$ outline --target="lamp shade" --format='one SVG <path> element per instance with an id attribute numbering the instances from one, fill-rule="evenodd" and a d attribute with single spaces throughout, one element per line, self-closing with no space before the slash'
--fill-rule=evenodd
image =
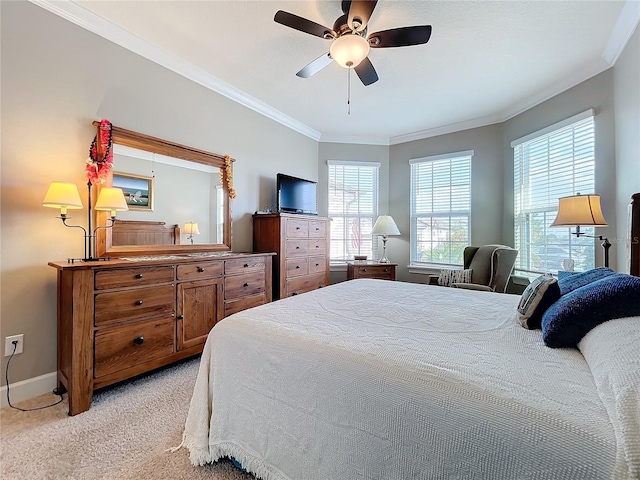
<path id="1" fill-rule="evenodd" d="M 193 222 L 189 222 L 184 224 L 184 233 L 190 235 L 196 235 L 200 234 L 198 226 L 198 223 Z"/>
<path id="2" fill-rule="evenodd" d="M 603 227 L 608 225 L 603 215 L 600 203 L 600 195 L 578 195 L 560 198 L 559 203 L 557 217 L 551 225 L 553 227 L 590 226 Z"/>
<path id="3" fill-rule="evenodd" d="M 127 211 L 128 207 L 126 203 L 122 189 L 110 187 L 102 187 L 100 190 L 94 209 L 97 210 L 110 211 L 112 217 L 115 217 L 117 211 Z"/>
<path id="4" fill-rule="evenodd" d="M 400 235 L 400 232 L 396 224 L 391 216 L 385 215 L 387 216 L 379 216 L 374 225 L 372 232 L 373 235 L 385 235 L 383 236 L 392 235 Z"/>
<path id="5" fill-rule="evenodd" d="M 61 214 L 66 215 L 67 209 L 82 209 L 83 207 L 77 186 L 72 183 L 54 181 L 51 183 L 43 201 L 42 206 L 61 209 Z"/>
<path id="6" fill-rule="evenodd" d="M 339 65 L 345 68 L 353 67 L 354 68 L 360 64 L 363 59 L 367 57 L 370 48 L 367 40 L 359 35 L 355 34 L 345 34 L 334 40 L 330 47 L 330 55 Z"/>

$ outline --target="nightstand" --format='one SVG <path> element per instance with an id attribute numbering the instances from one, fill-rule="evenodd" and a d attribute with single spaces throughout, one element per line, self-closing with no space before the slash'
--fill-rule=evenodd
<path id="1" fill-rule="evenodd" d="M 362 278 L 369 278 L 390 280 L 395 281 L 396 277 L 396 268 L 398 264 L 392 263 L 381 263 L 373 261 L 352 261 L 347 263 L 348 267 L 347 274 L 347 280 Z"/>

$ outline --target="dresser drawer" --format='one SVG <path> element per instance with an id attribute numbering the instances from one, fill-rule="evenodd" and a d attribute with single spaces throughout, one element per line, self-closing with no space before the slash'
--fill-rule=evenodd
<path id="1" fill-rule="evenodd" d="M 285 245 L 286 257 L 302 256 L 306 256 L 308 251 L 309 243 L 307 239 L 301 239 L 299 240 L 287 240 Z"/>
<path id="2" fill-rule="evenodd" d="M 229 260 L 225 261 L 225 274 L 239 274 L 249 272 L 264 271 L 265 267 L 265 257 L 258 257 L 256 258 L 252 257 L 245 259 Z"/>
<path id="3" fill-rule="evenodd" d="M 309 264 L 308 270 L 310 274 L 318 273 L 322 273 L 326 272 L 326 267 L 327 261 L 326 257 L 322 256 L 323 257 L 309 257 L 308 262 L 308 266 Z"/>
<path id="4" fill-rule="evenodd" d="M 265 271 L 238 276 L 234 276 L 226 277 L 224 281 L 224 296 L 225 300 L 231 300 L 254 295 L 265 292 Z"/>
<path id="5" fill-rule="evenodd" d="M 291 279 L 286 279 L 286 297 L 293 296 L 317 289 L 326 286 L 326 278 L 324 274 L 318 275 L 308 275 L 308 276 Z"/>
<path id="6" fill-rule="evenodd" d="M 286 261 L 286 277 L 290 278 L 309 274 L 308 261 L 306 257 L 298 257 Z"/>
<path id="7" fill-rule="evenodd" d="M 287 219 L 285 229 L 287 238 L 307 238 L 309 230 L 309 221 L 305 220 Z"/>
<path id="8" fill-rule="evenodd" d="M 111 329 L 106 329 L 97 333 L 95 337 L 95 350 L 94 377 L 97 378 L 129 368 L 134 367 L 151 360 L 172 354 L 175 350 L 175 319 L 171 317 L 151 321 L 147 321 Z"/>
<path id="9" fill-rule="evenodd" d="M 221 276 L 223 272 L 223 261 L 218 261 L 216 262 L 206 262 L 190 264 L 180 265 L 177 266 L 177 279 L 181 281 L 186 280 L 196 280 L 214 277 Z"/>
<path id="10" fill-rule="evenodd" d="M 309 221 L 308 236 L 311 238 L 320 238 L 324 239 L 326 236 L 327 223 L 323 221 Z"/>
<path id="11" fill-rule="evenodd" d="M 224 316 L 226 317 L 240 311 L 267 303 L 266 298 L 266 294 L 262 293 L 262 294 L 251 296 L 246 298 L 242 298 L 237 300 L 225 301 L 224 310 Z"/>
<path id="12" fill-rule="evenodd" d="M 308 255 L 322 255 L 326 254 L 326 240 L 322 239 L 309 239 L 308 242 Z"/>
<path id="13" fill-rule="evenodd" d="M 147 287 L 117 292 L 100 293 L 95 295 L 95 327 L 111 323 L 128 321 L 147 317 L 173 314 L 175 303 L 175 287 L 171 285 Z"/>
<path id="14" fill-rule="evenodd" d="M 163 266 L 161 267 L 150 267 L 103 271 L 96 271 L 95 276 L 95 289 L 97 290 L 137 286 L 152 285 L 163 283 L 174 282 L 174 266 Z"/>
<path id="15" fill-rule="evenodd" d="M 386 279 L 390 280 L 394 278 L 394 274 L 395 266 L 357 266 L 359 267 L 354 267 L 356 271 L 355 274 L 356 278 L 365 278 Z"/>

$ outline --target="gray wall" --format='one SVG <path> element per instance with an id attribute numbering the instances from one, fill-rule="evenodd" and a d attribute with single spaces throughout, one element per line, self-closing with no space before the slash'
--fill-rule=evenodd
<path id="1" fill-rule="evenodd" d="M 233 203 L 233 251 L 247 251 L 252 249 L 252 212 L 275 200 L 275 176 L 278 171 L 313 179 L 317 177 L 318 143 L 314 141 L 44 10 L 27 2 L 0 2 L 1 13 L 2 123 L 1 222 L 1 337 L 25 333 L 24 352 L 11 362 L 11 381 L 15 382 L 56 371 L 56 273 L 46 262 L 82 255 L 82 238 L 79 230 L 66 228 L 55 218 L 60 212 L 40 206 L 50 181 L 61 180 L 76 183 L 86 197 L 84 166 L 95 131 L 90 122 L 105 118 L 118 126 L 216 153 L 228 154 L 235 158 L 234 181 L 238 196 Z M 82 224 L 86 223 L 86 210 L 77 210 L 72 217 Z M 6 359 L 2 357 L 3 372 Z"/>
<path id="2" fill-rule="evenodd" d="M 425 275 L 409 273 L 407 268 L 410 258 L 410 172 L 409 159 L 461 151 L 474 150 L 471 169 L 472 180 L 471 195 L 472 210 L 471 219 L 471 240 L 475 244 L 502 243 L 502 221 L 503 201 L 502 197 L 503 179 L 502 172 L 503 164 L 501 144 L 502 138 L 502 125 L 496 124 L 391 146 L 390 152 L 389 201 L 389 212 L 396 222 L 402 234 L 400 237 L 393 237 L 387 243 L 390 260 L 399 263 L 397 274 L 398 280 L 423 283 L 427 280 Z"/>
<path id="3" fill-rule="evenodd" d="M 640 192 L 640 28 L 637 28 L 613 69 L 615 120 L 616 131 L 615 136 L 617 182 L 615 199 L 617 228 L 610 239 L 613 244 L 612 250 L 618 251 L 617 262 L 617 271 L 629 273 L 628 205 L 632 194 Z"/>

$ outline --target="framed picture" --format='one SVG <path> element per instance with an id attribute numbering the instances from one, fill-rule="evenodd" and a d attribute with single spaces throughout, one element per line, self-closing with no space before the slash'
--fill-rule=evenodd
<path id="1" fill-rule="evenodd" d="M 121 188 L 123 192 L 127 204 L 130 210 L 142 210 L 153 211 L 153 178 L 149 177 L 117 172 L 113 172 L 113 187 Z"/>

